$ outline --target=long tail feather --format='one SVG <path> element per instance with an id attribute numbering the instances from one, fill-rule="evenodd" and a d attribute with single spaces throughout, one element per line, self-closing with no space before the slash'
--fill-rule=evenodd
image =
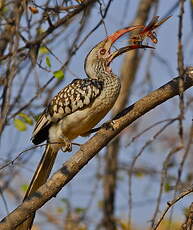
<path id="1" fill-rule="evenodd" d="M 41 159 L 35 172 L 27 191 L 25 195 L 24 200 L 28 197 L 33 193 L 41 186 L 46 182 L 50 174 L 54 164 L 57 154 L 58 151 L 52 150 L 54 149 L 50 146 L 52 145 L 48 145 L 45 150 Z M 35 217 L 35 213 L 20 225 L 15 229 L 17 230 L 31 230 L 33 223 L 33 221 Z"/>

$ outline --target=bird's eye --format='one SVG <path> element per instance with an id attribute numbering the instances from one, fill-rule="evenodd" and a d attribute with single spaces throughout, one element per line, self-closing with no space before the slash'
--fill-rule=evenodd
<path id="1" fill-rule="evenodd" d="M 154 36 L 157 36 L 156 32 L 154 31 L 152 32 Z"/>
<path id="2" fill-rule="evenodd" d="M 104 48 L 100 50 L 100 54 L 103 55 L 106 53 L 106 48 L 105 50 Z"/>

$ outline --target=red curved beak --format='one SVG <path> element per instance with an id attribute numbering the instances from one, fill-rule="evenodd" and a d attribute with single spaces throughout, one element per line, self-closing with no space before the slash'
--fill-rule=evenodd
<path id="1" fill-rule="evenodd" d="M 112 44 L 116 41 L 123 35 L 126 33 L 127 33 L 134 30 L 143 28 L 145 26 L 140 25 L 136 25 L 136 26 L 127 27 L 119 30 L 115 32 L 107 37 L 107 40 Z"/>

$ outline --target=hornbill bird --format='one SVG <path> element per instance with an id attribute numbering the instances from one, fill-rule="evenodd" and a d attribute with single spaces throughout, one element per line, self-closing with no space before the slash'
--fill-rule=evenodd
<path id="1" fill-rule="evenodd" d="M 29 198 L 42 185 L 46 182 L 52 169 L 57 153 L 61 149 L 64 151 L 71 151 L 71 140 L 72 140 L 79 136 L 83 136 L 88 132 L 108 113 L 115 103 L 120 91 L 121 85 L 119 77 L 113 74 L 109 66 L 114 58 L 130 50 L 141 48 L 154 48 L 140 43 L 126 46 L 116 50 L 111 53 L 110 50 L 116 40 L 126 33 L 141 28 L 141 26 L 132 26 L 117 31 L 99 43 L 90 51 L 85 60 L 84 67 L 87 77 L 84 79 L 75 79 L 70 84 L 65 87 L 52 99 L 47 107 L 39 118 L 34 129 L 32 137 L 32 142 L 36 145 L 41 143 L 47 140 L 47 145 L 39 164 L 36 170 L 26 193 L 24 199 Z M 16 228 L 18 230 L 30 230 L 32 226 L 35 213 Z"/>

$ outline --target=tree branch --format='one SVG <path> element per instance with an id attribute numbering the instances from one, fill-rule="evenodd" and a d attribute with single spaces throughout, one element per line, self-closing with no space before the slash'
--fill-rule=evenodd
<path id="1" fill-rule="evenodd" d="M 102 129 L 98 132 L 83 145 L 80 148 L 69 160 L 65 162 L 61 169 L 54 173 L 52 177 L 31 196 L 0 222 L 0 230 L 11 230 L 20 224 L 26 219 L 34 212 L 45 204 L 49 200 L 53 197 L 55 197 L 58 193 L 84 166 L 104 147 L 117 135 L 126 127 L 130 125 L 134 121 L 157 106 L 161 104 L 171 98 L 179 94 L 180 90 L 179 84 L 181 77 L 177 77 L 163 86 L 144 97 L 129 107 L 125 109 L 114 118 L 113 127 L 115 129 Z M 189 88 L 193 86 L 193 67 L 188 67 L 186 73 L 184 76 L 184 91 Z"/>

